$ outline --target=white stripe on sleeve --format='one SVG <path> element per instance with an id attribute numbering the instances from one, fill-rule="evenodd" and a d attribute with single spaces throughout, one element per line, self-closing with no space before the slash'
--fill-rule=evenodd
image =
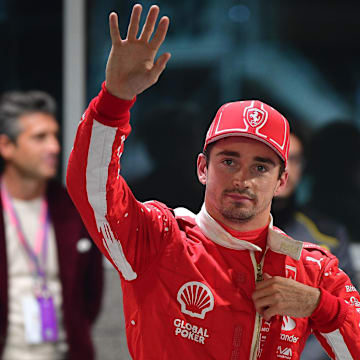
<path id="1" fill-rule="evenodd" d="M 349 351 L 342 335 L 338 329 L 330 333 L 321 333 L 321 334 L 327 341 L 332 350 L 335 355 L 336 360 L 353 360 L 353 358 Z"/>
<path id="2" fill-rule="evenodd" d="M 132 280 L 136 279 L 137 275 L 133 270 L 126 258 L 120 242 L 115 237 L 110 226 L 105 217 L 107 212 L 106 191 L 106 186 L 108 178 L 108 169 L 112 155 L 112 148 L 117 130 L 116 128 L 106 126 L 94 120 L 90 142 L 87 167 L 86 172 L 86 186 L 89 202 L 93 209 L 98 230 L 102 233 L 104 246 L 117 268 L 122 274 L 126 280 Z"/>

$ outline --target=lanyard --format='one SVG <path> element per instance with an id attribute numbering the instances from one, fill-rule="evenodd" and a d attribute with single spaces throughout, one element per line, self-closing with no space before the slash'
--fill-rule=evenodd
<path id="1" fill-rule="evenodd" d="M 49 221 L 48 205 L 45 199 L 43 199 L 39 218 L 39 223 L 40 225 L 36 235 L 35 244 L 33 249 L 26 238 L 20 223 L 19 218 L 14 206 L 11 198 L 7 191 L 3 182 L 1 184 L 1 195 L 4 208 L 8 215 L 11 222 L 15 228 L 20 242 L 28 256 L 33 267 L 35 267 L 36 274 L 45 282 L 46 274 L 45 266 L 47 258 L 48 239 Z"/>

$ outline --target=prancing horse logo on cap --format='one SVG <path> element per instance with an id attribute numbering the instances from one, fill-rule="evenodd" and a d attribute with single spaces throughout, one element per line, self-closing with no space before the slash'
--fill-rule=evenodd
<path id="1" fill-rule="evenodd" d="M 247 123 L 252 127 L 257 127 L 263 124 L 267 119 L 267 113 L 265 110 L 256 108 L 255 107 L 245 108 L 245 118 Z"/>

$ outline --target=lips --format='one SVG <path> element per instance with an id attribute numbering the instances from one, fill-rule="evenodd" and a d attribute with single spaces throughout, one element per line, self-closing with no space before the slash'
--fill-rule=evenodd
<path id="1" fill-rule="evenodd" d="M 48 156 L 44 158 L 43 157 L 43 162 L 48 166 L 57 166 L 58 164 L 58 157 L 56 156 Z"/>
<path id="2" fill-rule="evenodd" d="M 249 197 L 245 195 L 243 195 L 236 193 L 226 193 L 225 195 L 236 201 L 253 201 L 254 199 Z"/>

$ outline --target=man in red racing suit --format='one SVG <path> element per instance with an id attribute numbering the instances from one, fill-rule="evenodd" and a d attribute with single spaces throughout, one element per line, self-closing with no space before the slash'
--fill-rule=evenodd
<path id="1" fill-rule="evenodd" d="M 121 39 L 118 31 L 116 14 L 110 14 L 110 29 L 113 45 L 107 67 L 106 80 L 100 93 L 91 103 L 80 123 L 68 168 L 67 179 L 68 190 L 96 244 L 121 275 L 128 346 L 133 359 L 197 359 L 299 359 L 307 337 L 313 331 L 332 359 L 360 359 L 360 296 L 345 273 L 339 268 L 337 259 L 319 246 L 294 240 L 272 226 L 270 211 L 272 197 L 286 184 L 289 129 L 286 119 L 273 108 L 259 101 L 249 101 L 229 103 L 220 108 L 207 134 L 204 151 L 198 158 L 198 178 L 206 187 L 204 205 L 197 216 L 182 208 L 173 210 L 156 201 L 139 203 L 120 174 L 120 159 L 124 149 L 124 142 L 130 131 L 130 109 L 137 95 L 156 82 L 170 57 L 167 53 L 154 62 L 155 55 L 165 37 L 169 20 L 165 16 L 161 19 L 154 35 L 150 41 L 159 9 L 155 6 L 151 7 L 141 35 L 136 39 L 142 6 L 134 5 L 126 40 Z"/>

